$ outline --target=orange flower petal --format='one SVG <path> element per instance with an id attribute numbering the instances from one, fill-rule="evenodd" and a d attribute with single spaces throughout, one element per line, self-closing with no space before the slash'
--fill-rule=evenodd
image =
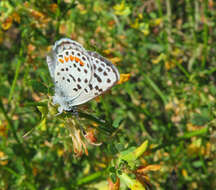
<path id="1" fill-rule="evenodd" d="M 56 10 L 58 7 L 56 3 L 52 3 L 50 6 L 50 10 L 54 13 L 56 12 Z"/>
<path id="2" fill-rule="evenodd" d="M 120 74 L 120 81 L 119 79 L 118 84 L 121 84 L 129 80 L 129 79 L 131 75 L 132 74 Z"/>
<path id="3" fill-rule="evenodd" d="M 2 23 L 1 27 L 2 25 L 2 29 L 7 30 L 11 27 L 13 20 L 11 16 L 10 16 Z"/>
<path id="4" fill-rule="evenodd" d="M 41 12 L 37 11 L 33 9 L 31 9 L 31 15 L 36 19 L 40 19 L 45 17 L 45 15 Z"/>
<path id="5" fill-rule="evenodd" d="M 116 57 L 112 58 L 109 58 L 109 59 L 114 65 L 122 60 L 120 59 L 122 58 Z"/>
<path id="6" fill-rule="evenodd" d="M 139 173 L 147 173 L 149 171 L 155 171 L 160 170 L 161 166 L 159 165 L 149 165 L 140 169 L 137 169 L 136 172 Z"/>
<path id="7" fill-rule="evenodd" d="M 20 17 L 18 13 L 14 12 L 12 15 L 12 17 L 15 22 L 20 23 L 21 18 Z"/>

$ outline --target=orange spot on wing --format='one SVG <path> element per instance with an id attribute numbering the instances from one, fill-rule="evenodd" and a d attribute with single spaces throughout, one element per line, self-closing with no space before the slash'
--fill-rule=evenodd
<path id="1" fill-rule="evenodd" d="M 59 59 L 59 62 L 64 63 L 64 60 L 63 59 Z"/>
<path id="2" fill-rule="evenodd" d="M 80 65 L 83 66 L 84 66 L 84 64 L 80 59 Z"/>
<path id="3" fill-rule="evenodd" d="M 76 58 L 75 57 L 74 58 L 71 54 L 70 56 L 70 60 L 72 61 Z"/>
<path id="4" fill-rule="evenodd" d="M 75 57 L 75 61 L 78 62 L 80 61 L 79 58 Z"/>
<path id="5" fill-rule="evenodd" d="M 84 66 L 84 63 L 77 57 L 75 57 L 75 61 L 78 63 L 80 63 L 80 66 Z"/>
<path id="6" fill-rule="evenodd" d="M 69 57 L 67 57 L 65 56 L 64 58 L 67 63 L 69 61 Z"/>

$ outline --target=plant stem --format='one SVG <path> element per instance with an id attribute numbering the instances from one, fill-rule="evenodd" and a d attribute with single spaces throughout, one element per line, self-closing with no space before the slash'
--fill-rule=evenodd
<path id="1" fill-rule="evenodd" d="M 23 54 L 23 48 L 21 47 L 20 46 L 19 59 L 17 63 L 15 74 L 12 84 L 9 95 L 8 102 L 10 103 L 11 100 L 13 96 L 17 80 L 20 70 L 21 62 L 22 64 L 21 58 Z"/>
<path id="2" fill-rule="evenodd" d="M 80 186 L 81 185 L 88 183 L 92 181 L 94 181 L 102 176 L 103 176 L 106 171 L 105 169 L 104 171 L 102 171 L 96 172 L 87 176 L 77 180 L 76 184 Z"/>
<path id="3" fill-rule="evenodd" d="M 208 127 L 209 126 L 202 128 L 202 129 L 190 132 L 185 133 L 183 136 L 176 138 L 176 139 L 166 143 L 163 143 L 152 149 L 152 152 L 154 152 L 162 148 L 164 148 L 171 145 L 176 144 L 183 140 L 188 139 L 192 138 L 191 137 L 203 135 L 207 133 L 209 128 Z"/>
<path id="4" fill-rule="evenodd" d="M 167 102 L 167 100 L 164 94 L 163 93 L 155 83 L 146 75 L 144 75 L 144 77 L 146 81 L 153 89 L 159 96 L 162 100 L 164 104 L 165 106 Z"/>

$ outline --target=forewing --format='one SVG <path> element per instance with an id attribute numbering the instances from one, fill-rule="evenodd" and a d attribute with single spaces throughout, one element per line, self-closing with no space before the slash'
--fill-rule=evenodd
<path id="1" fill-rule="evenodd" d="M 54 75 L 55 85 L 55 91 L 58 96 L 60 96 L 66 100 L 64 101 L 69 101 L 74 99 L 87 87 L 91 80 L 92 74 L 92 69 L 88 55 L 83 51 L 79 51 L 74 49 L 66 49 L 58 53 L 57 58 L 57 63 Z"/>

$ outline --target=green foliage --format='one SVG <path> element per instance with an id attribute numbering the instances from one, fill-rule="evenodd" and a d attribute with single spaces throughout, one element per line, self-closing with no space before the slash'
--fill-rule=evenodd
<path id="1" fill-rule="evenodd" d="M 216 189 L 216 163 L 215 158 L 216 116 L 216 77 L 216 57 L 215 46 L 216 39 L 215 24 L 216 14 L 215 2 L 211 0 L 190 1 L 150 0 L 143 1 L 115 0 L 83 0 L 79 1 L 67 0 L 31 0 L 27 1 L 21 0 L 14 1 L 8 0 L 1 0 L 0 5 L 0 184 L 0 189 L 16 189 L 20 190 L 29 189 L 63 190 L 70 189 L 108 189 L 106 179 L 110 178 L 109 185 L 117 184 L 120 178 L 120 189 L 146 189 L 150 186 L 157 189 Z M 79 119 L 69 112 L 56 116 L 56 107 L 52 106 L 53 84 L 46 63 L 46 56 L 54 42 L 62 37 L 68 37 L 79 42 L 87 49 L 98 52 L 116 64 L 121 74 L 130 74 L 130 78 L 127 82 L 128 75 L 122 75 L 121 84 L 115 86 L 98 100 L 94 100 L 78 108 Z M 81 148 L 77 151 L 78 144 Z M 160 170 L 155 165 L 160 165 Z"/>

